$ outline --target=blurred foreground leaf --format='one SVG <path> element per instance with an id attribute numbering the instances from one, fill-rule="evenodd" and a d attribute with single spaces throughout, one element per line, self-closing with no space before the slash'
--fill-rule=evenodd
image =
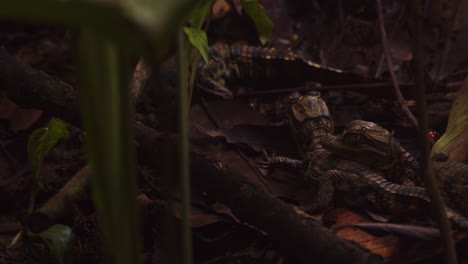
<path id="1" fill-rule="evenodd" d="M 16 0 L 18 1 L 3 1 L 0 10 L 0 18 L 7 19 L 52 23 L 80 29 L 82 33 L 80 37 L 80 93 L 82 106 L 83 126 L 86 132 L 86 145 L 93 174 L 92 181 L 93 196 L 100 221 L 106 251 L 107 263 L 123 264 L 140 262 L 140 234 L 137 208 L 135 199 L 136 191 L 134 136 L 130 121 L 133 117 L 129 96 L 128 82 L 130 78 L 129 55 L 144 55 L 155 63 L 166 54 L 180 27 L 191 13 L 194 7 L 212 1 L 206 0 L 199 1 L 191 0 L 164 0 L 154 1 L 150 0 L 120 1 L 116 4 L 108 4 L 112 1 Z M 191 254 L 181 253 L 190 261 Z M 41 138 L 43 134 L 34 136 Z M 188 192 L 182 195 L 190 196 Z"/>
<path id="2" fill-rule="evenodd" d="M 0 11 L 0 17 L 4 19 L 51 23 L 77 28 L 85 28 L 98 34 L 103 38 L 113 41 L 121 47 L 134 54 L 160 58 L 167 52 L 169 45 L 176 35 L 174 28 L 178 27 L 183 20 L 187 18 L 192 10 L 197 4 L 209 2 L 209 0 L 196 1 L 192 0 L 161 0 L 157 1 L 151 0 L 121 1 L 93 1 L 33 0 L 16 0 L 14 1 L 2 1 Z"/>
<path id="3" fill-rule="evenodd" d="M 209 0 L 201 3 L 193 10 L 191 18 L 191 28 L 201 29 L 204 21 L 208 14 L 210 7 L 212 6 L 213 0 Z"/>
<path id="4" fill-rule="evenodd" d="M 129 84 L 131 69 L 127 53 L 120 49 L 115 43 L 107 41 L 91 31 L 83 30 L 81 34 L 80 45 L 80 80 L 81 106 L 83 117 L 83 123 L 86 133 L 86 145 L 89 161 L 92 171 L 91 184 L 95 203 L 105 244 L 105 256 L 109 258 L 110 263 L 119 264 L 139 263 L 140 255 L 140 232 L 137 207 L 135 198 L 137 193 L 137 182 L 135 172 L 135 151 L 133 131 L 131 125 L 132 112 L 130 97 Z"/>

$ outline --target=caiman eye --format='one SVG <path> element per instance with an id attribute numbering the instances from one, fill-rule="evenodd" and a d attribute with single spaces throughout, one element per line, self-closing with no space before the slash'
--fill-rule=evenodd
<path id="1" fill-rule="evenodd" d="M 294 103 L 298 101 L 301 96 L 302 95 L 298 92 L 294 92 L 288 97 L 289 103 Z"/>
<path id="2" fill-rule="evenodd" d="M 320 92 L 316 91 L 310 91 L 305 94 L 308 95 L 316 97 L 320 97 L 321 96 Z"/>
<path id="3" fill-rule="evenodd" d="M 209 59 L 213 60 L 214 61 L 218 61 L 222 60 L 222 57 L 217 50 L 213 49 L 210 49 L 208 55 Z"/>
<path id="4" fill-rule="evenodd" d="M 227 68 L 225 63 L 224 62 L 220 62 L 218 65 L 218 69 L 223 72 L 226 71 Z"/>

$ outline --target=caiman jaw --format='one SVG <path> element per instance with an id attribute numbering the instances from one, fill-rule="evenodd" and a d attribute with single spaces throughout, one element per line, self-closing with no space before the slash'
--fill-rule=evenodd
<path id="1" fill-rule="evenodd" d="M 385 152 L 375 148 L 366 145 L 362 145 L 350 146 L 343 144 L 339 141 L 332 135 L 328 135 L 321 137 L 321 143 L 324 148 L 338 155 L 342 156 L 346 158 L 350 158 L 353 160 L 368 164 L 374 164 L 376 160 L 384 160 L 389 156 Z"/>

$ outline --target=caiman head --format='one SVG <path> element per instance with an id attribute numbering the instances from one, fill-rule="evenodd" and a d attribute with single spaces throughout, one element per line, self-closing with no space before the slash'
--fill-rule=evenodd
<path id="1" fill-rule="evenodd" d="M 328 135 L 321 138 L 321 142 L 324 148 L 347 159 L 352 160 L 367 165 L 381 168 L 384 166 L 388 166 L 396 159 L 392 141 L 395 140 L 390 132 L 382 127 L 372 122 L 360 120 L 354 120 L 345 126 L 343 133 L 340 135 L 335 137 L 331 135 Z"/>
<path id="2" fill-rule="evenodd" d="M 197 71 L 198 79 L 205 79 L 209 78 L 215 81 L 219 81 L 225 78 L 230 76 L 230 72 L 227 68 L 226 61 L 229 57 L 229 51 L 227 45 L 218 44 L 213 46 L 209 48 L 208 53 L 208 63 L 202 60 L 199 63 Z"/>
<path id="3" fill-rule="evenodd" d="M 229 49 L 227 45 L 223 44 L 219 44 L 209 48 L 208 56 L 208 63 L 201 61 L 197 68 L 197 75 L 196 82 L 198 87 L 203 90 L 212 94 L 222 97 L 226 99 L 232 99 L 233 96 L 231 91 L 225 87 L 226 81 L 231 78 L 232 73 L 228 66 L 229 60 Z"/>
<path id="4" fill-rule="evenodd" d="M 318 148 L 322 148 L 320 144 L 320 137 L 329 134 L 333 134 L 334 128 L 334 124 L 332 120 L 327 106 L 320 93 L 315 91 L 311 91 L 302 95 L 297 92 L 291 94 L 288 99 L 288 114 L 287 114 L 290 126 L 293 136 L 296 140 L 299 150 L 304 154 Z"/>

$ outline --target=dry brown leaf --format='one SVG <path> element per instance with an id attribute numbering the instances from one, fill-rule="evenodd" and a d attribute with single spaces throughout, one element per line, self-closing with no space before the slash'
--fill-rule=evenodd
<path id="1" fill-rule="evenodd" d="M 236 126 L 245 125 L 267 126 L 271 124 L 266 117 L 255 111 L 245 103 L 243 103 L 236 101 L 225 101 L 217 100 L 219 101 L 207 102 L 206 103 L 207 110 L 222 129 L 231 129 Z"/>
<path id="2" fill-rule="evenodd" d="M 17 108 L 13 113 L 10 118 L 9 121 L 9 125 L 11 130 L 16 133 L 29 129 L 31 126 L 39 120 L 43 113 L 43 111 L 42 110 L 34 109 L 27 109 Z"/>
<path id="3" fill-rule="evenodd" d="M 387 259 L 397 253 L 397 249 L 399 242 L 399 238 L 395 236 L 391 235 L 382 236 L 382 237 L 372 235 L 362 230 L 355 228 L 341 229 L 336 233 L 338 237 L 357 242 L 374 253 L 378 254 Z M 324 218 L 324 222 L 335 222 L 334 226 L 338 226 L 346 224 L 353 224 L 370 222 L 371 220 L 365 217 L 347 209 L 339 208 L 328 213 Z"/>
<path id="4" fill-rule="evenodd" d="M 219 19 L 224 17 L 231 9 L 230 5 L 228 4 L 226 0 L 217 0 L 214 4 L 212 8 L 212 13 L 213 19 Z"/>
<path id="5" fill-rule="evenodd" d="M 219 222 L 225 222 L 233 220 L 228 215 L 224 216 L 219 214 L 208 212 L 202 208 L 192 206 L 190 212 L 190 217 L 189 221 L 192 228 L 198 228 Z M 181 206 L 179 203 L 175 203 L 173 211 L 173 215 L 178 219 L 182 219 Z"/>
<path id="6" fill-rule="evenodd" d="M 2 94 L 1 96 L 0 94 L 0 119 L 4 119 L 9 120 L 14 113 L 18 107 L 16 104 L 7 97 Z"/>
<path id="7" fill-rule="evenodd" d="M 333 223 L 332 229 L 337 229 L 336 235 L 342 238 L 356 242 L 373 252 L 382 256 L 386 263 L 415 263 L 422 260 L 426 260 L 440 254 L 441 250 L 438 240 L 429 240 L 423 241 L 395 235 L 374 235 L 355 227 L 351 227 L 348 225 L 366 225 L 370 226 L 379 224 L 371 223 L 373 221 L 365 216 L 344 208 L 338 208 L 325 215 L 323 221 L 325 223 Z M 421 227 L 407 227 L 412 232 L 420 232 L 421 230 L 428 231 Z M 457 233 L 455 236 L 458 242 L 460 239 L 467 238 L 465 234 Z M 401 228 L 397 230 L 391 228 L 393 233 L 404 232 Z M 349 228 L 340 229 L 339 227 L 347 225 Z M 380 224 L 389 226 L 387 224 Z"/>

